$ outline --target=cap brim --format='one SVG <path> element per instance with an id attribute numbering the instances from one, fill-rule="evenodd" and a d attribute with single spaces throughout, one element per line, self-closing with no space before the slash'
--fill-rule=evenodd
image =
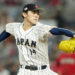
<path id="1" fill-rule="evenodd" d="M 43 8 L 39 8 L 35 9 L 32 10 L 39 10 L 40 13 L 45 13 L 45 9 Z"/>
<path id="2" fill-rule="evenodd" d="M 35 8 L 37 9 L 32 9 L 35 10 L 44 11 L 46 9 L 42 8 Z"/>

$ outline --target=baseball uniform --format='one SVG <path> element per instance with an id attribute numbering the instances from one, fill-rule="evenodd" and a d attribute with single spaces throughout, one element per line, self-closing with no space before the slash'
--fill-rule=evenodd
<path id="1" fill-rule="evenodd" d="M 52 26 L 44 25 L 38 22 L 35 26 L 33 26 L 29 29 L 25 31 L 24 31 L 22 27 L 23 25 L 23 23 L 10 23 L 6 25 L 6 32 L 10 33 L 11 34 L 15 37 L 17 47 L 18 47 L 19 54 L 20 68 L 18 74 L 18 75 L 22 75 L 20 74 L 25 75 L 58 75 L 58 74 L 52 71 L 49 67 L 48 51 L 48 36 L 52 36 L 52 34 L 48 31 L 55 27 L 56 26 Z"/>

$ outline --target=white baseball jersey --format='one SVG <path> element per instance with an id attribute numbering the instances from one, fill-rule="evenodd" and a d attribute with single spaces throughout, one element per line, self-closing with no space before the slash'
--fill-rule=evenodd
<path id="1" fill-rule="evenodd" d="M 33 65 L 42 65 L 49 64 L 48 53 L 48 36 L 49 36 L 53 35 L 48 31 L 55 27 L 56 26 L 52 26 L 44 25 L 38 22 L 35 26 L 33 26 L 28 30 L 24 31 L 22 27 L 23 23 L 10 23 L 6 25 L 6 32 L 10 33 L 10 34 L 14 35 L 14 36 L 16 40 L 16 44 L 18 48 L 19 52 L 19 58 L 20 64 L 28 65 L 26 64 Z"/>

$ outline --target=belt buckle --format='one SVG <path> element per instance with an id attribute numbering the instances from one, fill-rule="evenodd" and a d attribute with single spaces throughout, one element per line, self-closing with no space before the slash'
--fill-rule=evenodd
<path id="1" fill-rule="evenodd" d="M 30 70 L 33 70 L 33 65 L 30 65 Z"/>

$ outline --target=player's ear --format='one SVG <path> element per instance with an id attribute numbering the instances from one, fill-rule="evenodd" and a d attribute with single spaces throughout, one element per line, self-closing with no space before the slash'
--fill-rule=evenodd
<path id="1" fill-rule="evenodd" d="M 27 17 L 27 13 L 23 12 L 22 15 L 23 17 Z"/>

